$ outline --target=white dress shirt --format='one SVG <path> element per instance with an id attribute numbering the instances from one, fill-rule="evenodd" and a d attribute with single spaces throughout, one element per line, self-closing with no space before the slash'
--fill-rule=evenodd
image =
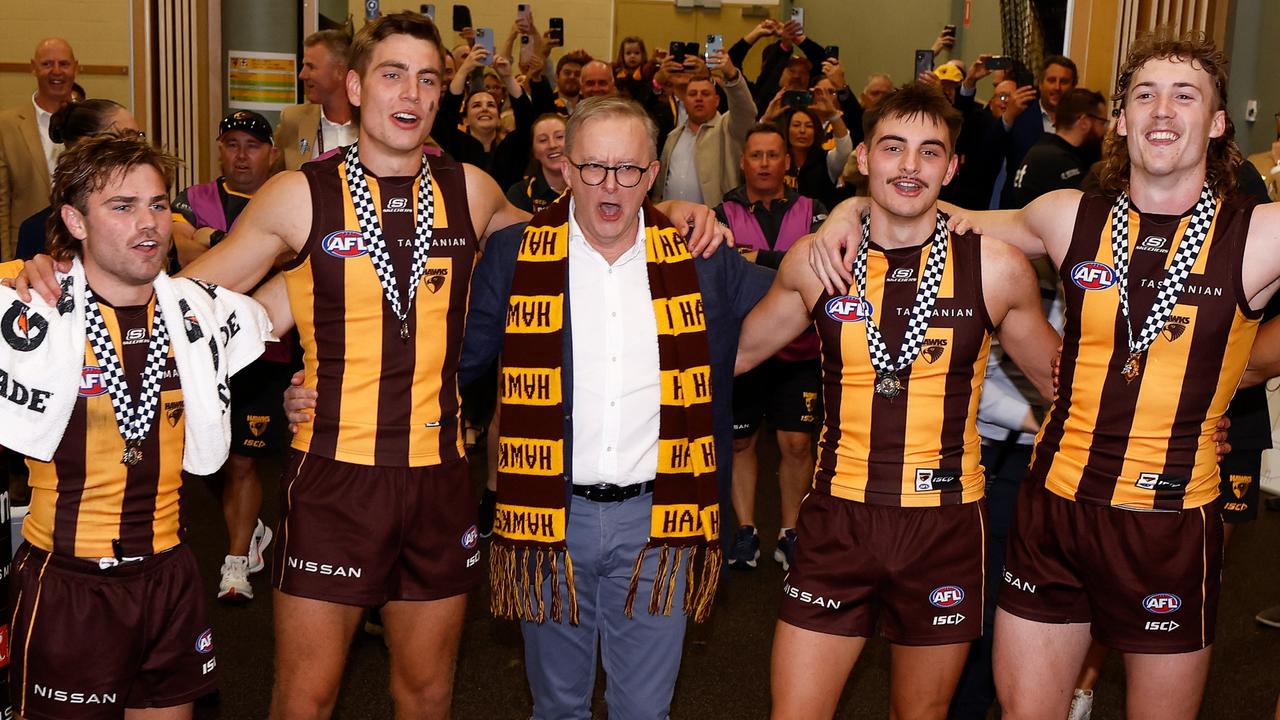
<path id="1" fill-rule="evenodd" d="M 40 139 L 49 172 L 52 178 L 55 169 L 58 157 L 63 150 L 63 144 L 53 142 L 49 135 L 50 120 L 52 114 L 44 110 L 36 101 L 36 93 L 32 94 L 32 103 L 36 113 Z"/>
<path id="2" fill-rule="evenodd" d="M 580 485 L 611 484 L 624 486 L 653 480 L 657 472 L 660 394 L 659 360 L 656 322 L 648 279 L 642 212 L 635 244 L 610 265 L 586 240 L 573 215 L 576 208 L 571 199 L 569 226 L 569 297 L 573 360 L 573 416 L 572 483 Z"/>
<path id="3" fill-rule="evenodd" d="M 357 130 L 352 120 L 342 124 L 334 123 L 326 118 L 322 107 L 320 114 L 320 120 L 321 147 L 323 152 L 352 144 L 357 139 Z"/>
<path id="4" fill-rule="evenodd" d="M 680 134 L 671 154 L 663 200 L 684 200 L 698 204 L 702 203 L 703 199 L 696 162 L 695 151 L 697 134 L 686 126 Z"/>

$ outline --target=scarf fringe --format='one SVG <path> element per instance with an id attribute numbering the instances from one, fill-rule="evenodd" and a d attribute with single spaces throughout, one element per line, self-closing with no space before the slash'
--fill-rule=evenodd
<path id="1" fill-rule="evenodd" d="M 504 543 L 492 543 L 490 550 L 490 611 L 494 617 L 542 624 L 548 616 L 542 585 L 545 571 L 551 582 L 551 606 L 549 616 L 553 622 L 562 622 L 564 598 L 561 589 L 561 558 L 563 559 L 564 581 L 567 588 L 570 624 L 578 625 L 579 615 L 574 585 L 572 561 L 566 549 L 560 548 L 534 548 L 515 546 Z"/>
<path id="2" fill-rule="evenodd" d="M 627 618 L 634 617 L 634 605 L 637 596 L 642 567 L 648 551 L 652 548 L 658 548 L 660 552 L 647 609 L 651 615 L 670 615 L 675 604 L 676 589 L 683 562 L 686 585 L 680 610 L 686 615 L 691 615 L 696 622 L 703 622 L 709 616 L 714 600 L 720 576 L 723 553 L 717 543 L 703 548 L 703 565 L 701 575 L 697 573 L 698 547 L 660 545 L 643 547 L 634 565 L 624 609 Z"/>

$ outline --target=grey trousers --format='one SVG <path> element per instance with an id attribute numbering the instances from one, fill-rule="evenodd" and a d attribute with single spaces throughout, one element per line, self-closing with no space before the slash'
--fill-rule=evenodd
<path id="1" fill-rule="evenodd" d="M 645 557 L 632 618 L 624 616 L 624 606 L 634 563 L 649 536 L 652 494 L 616 503 L 598 503 L 574 496 L 569 510 L 566 538 L 573 565 L 580 622 L 577 626 L 569 625 L 566 608 L 564 622 L 522 623 L 527 673 L 534 701 L 533 716 L 536 720 L 590 720 L 598 646 L 607 678 L 605 697 L 611 720 L 661 720 L 667 717 L 680 664 L 686 621 L 679 604 L 686 588 L 683 569 L 679 574 L 672 615 L 649 615 L 648 602 L 660 554 L 652 551 Z M 550 579 L 544 579 L 543 598 L 551 597 Z"/>

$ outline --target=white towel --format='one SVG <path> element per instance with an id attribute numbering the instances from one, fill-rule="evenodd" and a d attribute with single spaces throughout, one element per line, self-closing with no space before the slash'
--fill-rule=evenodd
<path id="1" fill-rule="evenodd" d="M 266 312 L 257 302 L 241 294 L 184 278 L 170 278 L 162 272 L 152 284 L 170 340 L 183 392 L 185 419 L 183 470 L 203 476 L 217 471 L 227 459 L 230 441 L 229 377 L 262 354 L 264 342 L 273 340 Z M 78 395 L 86 340 L 84 270 L 78 259 L 70 272 L 59 277 L 66 291 L 55 307 L 35 296 L 30 304 L 23 303 L 12 289 L 0 287 L 0 337 L 0 445 L 42 461 L 50 460 L 60 443 Z"/>

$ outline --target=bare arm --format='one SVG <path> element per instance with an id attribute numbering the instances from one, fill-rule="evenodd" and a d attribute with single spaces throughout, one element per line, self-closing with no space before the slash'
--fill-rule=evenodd
<path id="1" fill-rule="evenodd" d="M 1045 318 L 1036 273 L 1023 255 L 1009 245 L 985 236 L 982 241 L 982 266 L 983 290 L 987 308 L 1003 349 L 1047 401 L 1054 397 L 1052 366 L 1062 340 Z"/>
<path id="2" fill-rule="evenodd" d="M 812 323 L 802 287 L 815 297 L 820 291 L 818 281 L 807 264 L 807 249 L 803 245 L 812 241 L 811 235 L 796 243 L 792 250 L 799 248 L 800 252 L 789 252 L 785 255 L 779 271 L 766 295 L 750 312 L 744 320 L 740 335 L 735 374 L 744 373 L 770 357 L 802 333 Z"/>
<path id="3" fill-rule="evenodd" d="M 276 273 L 273 277 L 264 283 L 251 296 L 264 307 L 272 324 L 272 332 L 277 338 L 282 337 L 294 326 L 295 322 L 291 312 L 285 279 L 282 274 Z"/>
<path id="4" fill-rule="evenodd" d="M 1273 377 L 1280 376 L 1280 318 L 1274 318 L 1260 326 L 1254 342 L 1248 366 L 1241 381 L 1241 387 L 1247 387 L 1263 383 Z"/>
<path id="5" fill-rule="evenodd" d="M 238 217 L 235 227 L 221 242 L 183 269 L 181 275 L 217 284 L 237 292 L 246 292 L 255 286 L 271 269 L 278 256 L 287 251 L 301 252 L 311 226 L 311 198 L 306 179 L 299 171 L 287 171 L 276 175 L 263 186 Z"/>
<path id="6" fill-rule="evenodd" d="M 529 213 L 513 206 L 491 176 L 478 168 L 469 164 L 464 164 L 468 200 L 473 228 L 480 234 L 479 241 L 483 252 L 487 238 L 494 233 L 514 224 L 527 222 L 532 217 Z"/>

